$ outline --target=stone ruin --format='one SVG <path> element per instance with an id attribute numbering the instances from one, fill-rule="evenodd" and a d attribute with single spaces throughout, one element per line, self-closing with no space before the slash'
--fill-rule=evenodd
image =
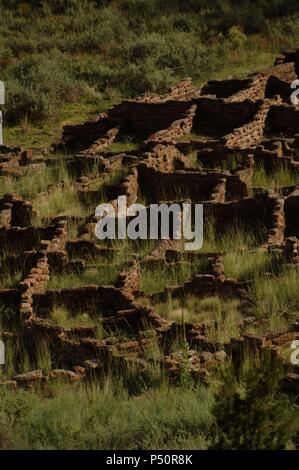
<path id="1" fill-rule="evenodd" d="M 239 362 L 246 351 L 261 352 L 266 349 L 279 356 L 299 334 L 298 322 L 294 318 L 285 329 L 265 331 L 259 335 L 248 333 L 248 327 L 262 328 L 266 321 L 251 315 L 249 307 L 254 303 L 250 289 L 251 279 L 243 281 L 227 277 L 224 266 L 225 252 L 182 252 L 176 240 L 164 240 L 156 243 L 147 254 L 133 253 L 129 261 L 121 267 L 114 285 L 91 284 L 63 289 L 47 289 L 47 282 L 57 273 L 84 272 L 90 259 L 113 260 L 119 248 L 100 245 L 94 236 L 96 220 L 92 213 L 88 218 L 77 221 L 79 228 L 75 239 L 68 230 L 72 216 L 58 216 L 41 226 L 34 225 L 34 213 L 31 203 L 14 194 L 7 194 L 0 201 L 0 241 L 7 254 L 2 261 L 13 272 L 22 260 L 22 277 L 14 286 L 0 289 L 0 302 L 21 327 L 15 331 L 5 331 L 2 336 L 13 342 L 20 333 L 32 354 L 40 341 L 47 341 L 51 355 L 51 372 L 39 370 L 17 375 L 2 383 L 16 387 L 61 378 L 75 382 L 108 372 L 112 365 L 123 370 L 133 366 L 146 377 L 153 363 L 164 368 L 171 380 L 176 380 L 186 363 L 194 379 L 208 382 L 211 370 L 227 357 Z M 299 164 L 299 107 L 290 103 L 291 84 L 299 75 L 299 50 L 281 55 L 271 69 L 250 75 L 245 79 L 212 80 L 199 90 L 188 78 L 162 96 L 147 94 L 132 100 L 126 100 L 87 122 L 64 128 L 60 142 L 54 143 L 52 151 L 64 151 L 67 168 L 76 178 L 76 191 L 81 200 L 89 200 L 95 208 L 101 192 L 94 185 L 124 169 L 124 176 L 114 185 L 105 187 L 106 201 L 113 202 L 121 195 L 126 195 L 130 204 L 144 198 L 148 203 L 189 199 L 194 203 L 203 203 L 205 214 L 213 218 L 216 232 L 221 234 L 230 224 L 257 230 L 264 228 L 256 253 L 280 254 L 285 265 L 295 270 L 299 262 L 299 184 L 273 190 L 253 187 L 252 180 L 255 167 L 262 166 L 267 175 L 284 168 L 297 176 Z M 216 297 L 237 302 L 241 313 L 238 323 L 238 336 L 222 343 L 207 338 L 208 325 L 203 322 L 183 322 L 171 320 L 156 311 L 155 304 L 191 296 L 201 299 Z M 183 263 L 200 263 L 205 259 L 205 268 L 180 285 L 169 286 L 150 296 L 141 290 L 141 269 L 166 269 L 179 267 Z M 17 177 L 45 166 L 56 165 L 51 152 L 42 155 L 16 148 L 1 147 L 0 152 L 0 175 Z M 68 309 L 75 316 L 81 312 L 95 317 L 107 335 L 99 339 L 96 326 L 65 327 L 51 320 L 51 312 L 55 306 Z M 286 363 L 285 388 L 298 391 L 299 371 L 296 367 Z M 138 149 L 121 152 L 110 151 L 111 145 L 125 141 L 128 137 L 138 142 Z M 188 344 L 188 354 L 174 353 L 172 347 L 175 341 L 183 336 Z M 115 336 L 115 332 L 125 332 L 129 336 L 123 341 Z M 151 357 L 156 347 L 162 355 Z M 90 175 L 90 169 L 95 167 L 98 173 Z"/>

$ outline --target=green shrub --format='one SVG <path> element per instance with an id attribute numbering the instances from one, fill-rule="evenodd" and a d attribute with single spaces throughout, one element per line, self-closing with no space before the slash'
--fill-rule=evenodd
<path id="1" fill-rule="evenodd" d="M 6 99 L 5 116 L 8 121 L 15 122 L 25 118 L 32 120 L 41 120 L 55 114 L 61 102 L 72 102 L 80 93 L 80 83 L 74 81 L 71 75 L 71 69 L 68 59 L 61 53 L 56 52 L 46 56 L 37 54 L 24 58 L 14 66 L 10 68 L 4 76 L 7 92 Z"/>
<path id="2" fill-rule="evenodd" d="M 128 395 L 120 383 L 107 382 L 101 386 L 94 385 L 89 388 L 63 385 L 52 387 L 51 393 L 44 396 L 35 392 L 18 390 L 14 393 L 8 390 L 0 390 L 0 448 L 37 449 L 92 449 L 96 450 L 111 449 L 205 449 L 208 444 L 208 436 L 212 421 L 210 410 L 213 402 L 213 391 L 200 386 L 192 390 L 185 387 L 171 388 L 165 385 L 149 392 L 144 392 L 136 397 Z"/>
<path id="3" fill-rule="evenodd" d="M 275 54 L 282 48 L 289 48 L 294 45 L 298 36 L 298 19 L 295 15 L 299 10 L 296 0 L 249 1 L 219 0 L 212 3 L 207 0 L 189 0 L 182 2 L 178 0 L 121 0 L 113 2 L 104 0 L 92 1 L 66 0 L 60 1 L 30 2 L 31 9 L 21 7 L 25 2 L 8 1 L 2 2 L 1 12 L 0 37 L 2 43 L 0 54 L 5 66 L 1 78 L 7 86 L 6 122 L 18 122 L 26 117 L 30 120 L 38 120 L 53 116 L 61 106 L 87 92 L 86 84 L 109 97 L 113 94 L 132 97 L 147 91 L 162 93 L 170 86 L 186 76 L 191 76 L 195 82 L 202 83 L 208 79 L 223 78 L 229 74 L 245 75 L 253 69 L 270 65 Z"/>
<path id="4" fill-rule="evenodd" d="M 259 366 L 253 361 L 238 379 L 236 372 L 230 369 L 225 372 L 223 378 L 223 384 L 218 393 L 213 411 L 216 422 L 216 431 L 214 435 L 213 449 L 230 450 L 282 450 L 287 448 L 290 443 L 294 428 L 290 425 L 297 419 L 292 416 L 290 404 L 286 396 L 279 393 L 279 381 L 282 377 L 282 367 L 279 361 L 266 353 Z"/>

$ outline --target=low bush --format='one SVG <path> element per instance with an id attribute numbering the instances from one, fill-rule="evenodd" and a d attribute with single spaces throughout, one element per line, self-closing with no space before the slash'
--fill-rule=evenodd
<path id="1" fill-rule="evenodd" d="M 212 4 L 206 0 L 189 0 L 185 2 L 160 0 L 120 0 L 116 2 L 102 0 L 81 2 L 77 0 L 20 2 L 13 0 L 2 2 L 1 13 L 0 37 L 2 44 L 0 50 L 1 79 L 6 82 L 7 102 L 5 109 L 5 122 L 14 123 L 27 119 L 35 121 L 54 116 L 63 104 L 88 96 L 88 85 L 110 99 L 111 94 L 120 94 L 131 97 L 146 91 L 163 92 L 180 79 L 190 76 L 199 84 L 211 78 L 223 78 L 229 74 L 243 76 L 254 69 L 269 66 L 280 49 L 294 47 L 298 33 L 298 6 L 295 0 L 275 0 L 238 3 L 234 0 L 218 0 Z"/>

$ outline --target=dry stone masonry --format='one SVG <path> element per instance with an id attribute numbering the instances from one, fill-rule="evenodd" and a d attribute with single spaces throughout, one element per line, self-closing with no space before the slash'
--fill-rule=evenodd
<path id="1" fill-rule="evenodd" d="M 234 279 L 226 274 L 226 250 L 218 252 L 204 246 L 199 252 L 183 252 L 177 240 L 161 240 L 141 251 L 137 245 L 125 247 L 124 254 L 119 244 L 100 244 L 94 235 L 96 220 L 93 209 L 88 217 L 58 215 L 42 224 L 36 224 L 32 203 L 11 192 L 0 199 L 0 224 L 1 264 L 15 273 L 17 264 L 22 261 L 21 279 L 0 289 L 0 307 L 17 320 L 20 328 L 4 331 L 2 336 L 17 341 L 21 336 L 33 359 L 41 342 L 48 345 L 51 359 L 51 372 L 38 369 L 17 374 L 0 383 L 12 387 L 44 386 L 52 380 L 64 380 L 73 383 L 106 373 L 113 367 L 129 370 L 132 366 L 146 378 L 153 363 L 166 371 L 171 380 L 176 381 L 186 366 L 194 379 L 207 383 L 212 369 L 228 356 L 239 362 L 246 350 L 261 352 L 265 348 L 282 357 L 282 353 L 299 334 L 298 321 L 293 318 L 284 330 L 263 330 L 268 321 L 251 314 L 255 301 L 251 289 L 252 279 Z M 68 170 L 76 179 L 76 193 L 81 202 L 88 201 L 94 209 L 103 196 L 108 203 L 116 204 L 117 196 L 126 195 L 129 203 L 183 202 L 203 203 L 205 219 L 213 221 L 216 234 L 224 234 L 228 228 L 240 227 L 262 233 L 254 252 L 280 257 L 284 266 L 295 270 L 299 262 L 299 185 L 262 188 L 253 186 L 254 171 L 261 167 L 269 176 L 282 168 L 297 177 L 299 164 L 299 107 L 290 103 L 291 83 L 299 75 L 299 50 L 282 54 L 271 69 L 240 79 L 212 80 L 199 90 L 188 77 L 163 96 L 148 94 L 120 103 L 86 123 L 64 127 L 60 142 L 55 143 L 50 153 L 38 154 L 18 148 L 0 147 L 0 176 L 20 178 L 27 173 L 56 164 L 51 152 L 58 149 L 67 151 L 65 159 Z M 213 316 L 199 321 L 176 320 L 168 316 L 166 307 L 189 297 L 202 301 L 213 298 L 236 304 L 240 315 L 236 323 L 238 333 L 226 341 L 215 340 L 210 333 L 220 327 Z M 87 282 L 78 286 L 49 288 L 48 283 L 60 274 L 84 275 L 100 260 L 95 269 L 106 271 L 108 264 L 117 266 L 117 275 L 111 284 Z M 184 266 L 193 267 L 188 278 L 172 286 L 172 279 L 152 294 L 143 290 L 143 272 L 172 272 Z M 88 319 L 88 323 L 61 324 L 52 316 L 55 309 L 67 310 L 75 321 L 77 317 Z M 295 366 L 288 364 L 285 388 L 298 391 L 299 375 Z M 187 340 L 188 354 L 173 351 L 174 342 L 183 336 Z M 137 143 L 131 151 L 113 152 L 113 144 L 121 144 L 128 140 Z M 77 227 L 76 235 L 71 234 L 70 227 L 75 223 Z M 149 360 L 156 348 L 160 354 Z M 249 333 L 248 326 L 261 333 Z M 52 188 L 44 188 L 43 195 Z M 99 322 L 102 334 L 98 334 Z"/>

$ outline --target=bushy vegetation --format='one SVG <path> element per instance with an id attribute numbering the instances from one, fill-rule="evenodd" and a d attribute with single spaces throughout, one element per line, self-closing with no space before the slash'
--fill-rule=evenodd
<path id="1" fill-rule="evenodd" d="M 140 290 L 146 293 L 153 293 L 162 292 L 166 286 L 176 286 L 181 285 L 196 274 L 204 274 L 209 272 L 210 262 L 203 258 L 202 260 L 195 262 L 184 261 L 174 266 L 165 266 L 163 263 L 160 267 L 156 266 L 153 268 L 146 266 L 141 268 Z"/>
<path id="2" fill-rule="evenodd" d="M 35 449 L 92 449 L 96 450 L 107 449 L 195 449 L 206 449 L 208 444 L 208 434 L 213 418 L 210 411 L 213 400 L 213 395 L 210 390 L 202 387 L 196 387 L 192 390 L 183 387 L 175 389 L 165 385 L 136 397 L 130 396 L 120 383 L 107 383 L 95 385 L 90 388 L 65 386 L 54 387 L 48 396 L 31 391 L 17 391 L 13 393 L 8 390 L 0 390 L 0 421 L 1 425 L 0 436 L 0 448 Z"/>
<path id="3" fill-rule="evenodd" d="M 291 446 L 291 438 L 294 433 L 296 425 L 297 416 L 292 415 L 291 405 L 287 397 L 279 392 L 279 381 L 283 375 L 280 362 L 267 353 L 260 364 L 254 361 L 247 368 L 242 366 L 236 374 L 232 369 L 227 369 L 223 375 L 222 386 L 218 393 L 213 411 L 216 418 L 216 429 L 212 448 L 224 450 L 284 450 Z"/>
<path id="4" fill-rule="evenodd" d="M 5 119 L 13 124 L 25 119 L 36 121 L 56 115 L 63 104 L 81 101 L 93 103 L 102 99 L 116 100 L 120 95 L 131 96 L 147 91 L 163 92 L 176 81 L 190 75 L 196 83 L 201 83 L 210 78 L 222 77 L 230 74 L 244 75 L 250 70 L 270 65 L 280 49 L 293 46 L 298 35 L 298 2 L 294 0 L 251 1 L 219 0 L 212 3 L 206 0 L 171 1 L 165 0 L 82 1 L 76 0 L 55 1 L 29 2 L 7 1 L 1 2 L 0 55 L 1 79 L 7 83 L 7 104 L 5 108 Z"/>
<path id="5" fill-rule="evenodd" d="M 60 274 L 53 276 L 47 285 L 47 289 L 73 288 L 90 284 L 105 285 L 112 285 L 116 282 L 121 266 L 116 264 L 111 264 L 107 263 L 103 264 L 95 264 L 89 267 L 86 267 L 84 271 L 79 273 Z"/>
<path id="6" fill-rule="evenodd" d="M 6 193 L 16 193 L 26 199 L 33 199 L 40 193 L 47 190 L 49 186 L 60 182 L 65 182 L 70 180 L 66 166 L 62 159 L 57 160 L 57 165 L 51 166 L 42 166 L 34 171 L 25 172 L 21 177 L 13 176 L 0 176 L 0 198 Z"/>
<path id="7" fill-rule="evenodd" d="M 298 430 L 298 407 L 279 391 L 279 382 L 282 376 L 281 364 L 276 360 L 266 357 L 260 361 L 252 358 L 235 368 L 230 365 L 215 375 L 216 382 L 208 387 L 181 383 L 171 387 L 163 377 L 151 388 L 144 385 L 135 393 L 131 393 L 120 378 L 112 375 L 103 381 L 96 381 L 88 385 L 69 385 L 61 383 L 49 383 L 46 390 L 10 390 L 2 386 L 0 393 L 0 449 L 92 449 L 96 450 L 111 449 L 215 449 L 264 450 L 291 449 L 295 447 Z M 139 379 L 135 374 L 133 378 L 136 387 Z"/>
<path id="8" fill-rule="evenodd" d="M 298 311 L 299 305 L 299 298 L 298 291 L 296 287 L 298 282 L 298 272 L 286 268 L 281 271 L 280 275 L 276 276 L 265 273 L 256 280 L 254 284 L 254 291 L 257 301 L 258 308 L 257 309 L 257 313 L 262 317 L 274 315 L 278 316 L 288 312 L 289 313 L 294 313 Z"/>
<path id="9" fill-rule="evenodd" d="M 298 176 L 287 169 L 281 168 L 268 174 L 263 167 L 257 165 L 254 170 L 252 184 L 253 187 L 258 187 L 270 189 L 277 191 L 282 187 L 287 186 L 291 186 L 296 185 L 298 180 Z"/>

